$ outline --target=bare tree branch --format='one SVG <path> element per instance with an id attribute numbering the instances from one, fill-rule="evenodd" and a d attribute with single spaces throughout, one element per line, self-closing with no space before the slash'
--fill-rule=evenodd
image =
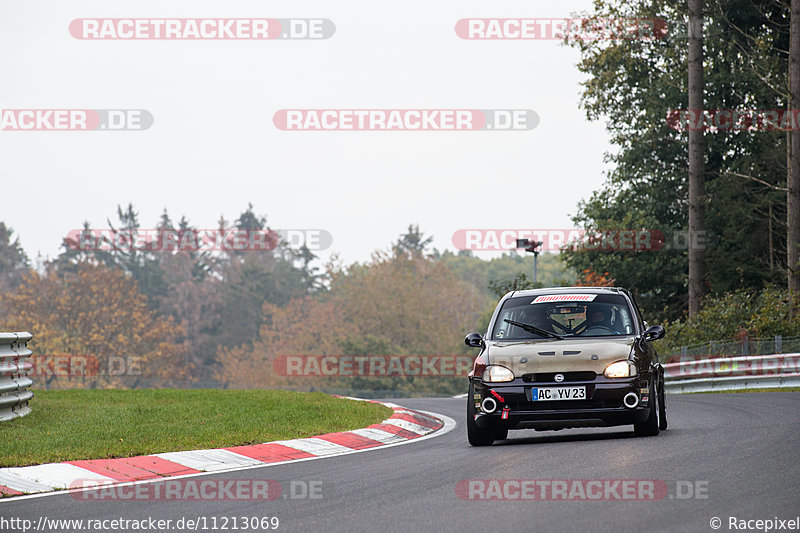
<path id="1" fill-rule="evenodd" d="M 766 186 L 774 190 L 786 192 L 788 189 L 784 187 L 780 187 L 769 183 L 761 179 L 752 176 L 731 171 L 724 171 L 723 174 L 727 174 L 751 180 L 757 182 Z"/>

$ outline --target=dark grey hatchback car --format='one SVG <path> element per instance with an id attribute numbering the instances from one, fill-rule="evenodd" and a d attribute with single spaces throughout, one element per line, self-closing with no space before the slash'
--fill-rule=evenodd
<path id="1" fill-rule="evenodd" d="M 481 447 L 506 438 L 510 429 L 556 430 L 566 428 L 614 426 L 632 424 L 637 435 L 644 436 L 656 435 L 667 426 L 664 390 L 664 371 L 652 342 L 666 334 L 661 326 L 647 327 L 630 292 L 621 288 L 595 287 L 569 287 L 527 290 L 508 293 L 499 302 L 490 321 L 486 336 L 471 332 L 465 339 L 466 345 L 480 349 L 469 375 L 469 391 L 467 400 L 467 433 L 470 444 Z"/>

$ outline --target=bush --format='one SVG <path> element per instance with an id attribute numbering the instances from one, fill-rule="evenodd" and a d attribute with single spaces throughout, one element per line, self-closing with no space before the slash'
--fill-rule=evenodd
<path id="1" fill-rule="evenodd" d="M 770 287 L 759 292 L 755 291 L 741 290 L 716 297 L 707 297 L 700 312 L 690 320 L 672 322 L 667 325 L 667 334 L 663 348 L 665 352 L 679 350 L 681 346 L 698 344 L 725 339 L 748 337 L 764 337 L 777 335 L 790 336 L 800 335 L 800 320 L 790 318 L 790 309 L 788 293 L 785 289 Z"/>

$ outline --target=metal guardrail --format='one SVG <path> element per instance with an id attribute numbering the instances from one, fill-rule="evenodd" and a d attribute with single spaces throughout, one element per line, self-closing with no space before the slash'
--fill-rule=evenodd
<path id="1" fill-rule="evenodd" d="M 780 388 L 800 386 L 800 353 L 756 356 L 707 358 L 703 359 L 696 358 L 664 365 L 665 373 L 665 384 L 667 392 L 680 393 L 747 390 L 757 388 Z"/>
<path id="2" fill-rule="evenodd" d="M 31 410 L 28 403 L 33 397 L 33 392 L 27 389 L 34 383 L 28 376 L 32 368 L 32 364 L 26 360 L 32 353 L 26 343 L 31 340 L 32 334 L 26 332 L 0 333 L 0 421 L 10 420 L 28 414 Z"/>
<path id="3" fill-rule="evenodd" d="M 729 357 L 782 354 L 800 352 L 800 336 L 790 336 L 776 335 L 769 337 L 753 337 L 745 336 L 735 339 L 714 340 L 698 344 L 682 346 L 671 351 L 665 358 L 669 361 L 679 361 L 686 357 L 706 356 L 710 358 L 725 356 Z"/>

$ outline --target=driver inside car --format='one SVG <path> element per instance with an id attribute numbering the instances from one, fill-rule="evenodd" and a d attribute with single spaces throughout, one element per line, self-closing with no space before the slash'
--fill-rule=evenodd
<path id="1" fill-rule="evenodd" d="M 596 328 L 597 327 L 609 330 L 615 334 L 620 334 L 611 323 L 611 311 L 606 305 L 593 305 L 588 307 L 586 314 L 587 318 L 584 333 L 592 328 Z"/>
<path id="2" fill-rule="evenodd" d="M 532 305 L 531 307 L 523 309 L 523 310 L 520 316 L 520 322 L 528 324 L 552 333 L 554 332 L 550 324 L 545 307 L 540 305 Z"/>

